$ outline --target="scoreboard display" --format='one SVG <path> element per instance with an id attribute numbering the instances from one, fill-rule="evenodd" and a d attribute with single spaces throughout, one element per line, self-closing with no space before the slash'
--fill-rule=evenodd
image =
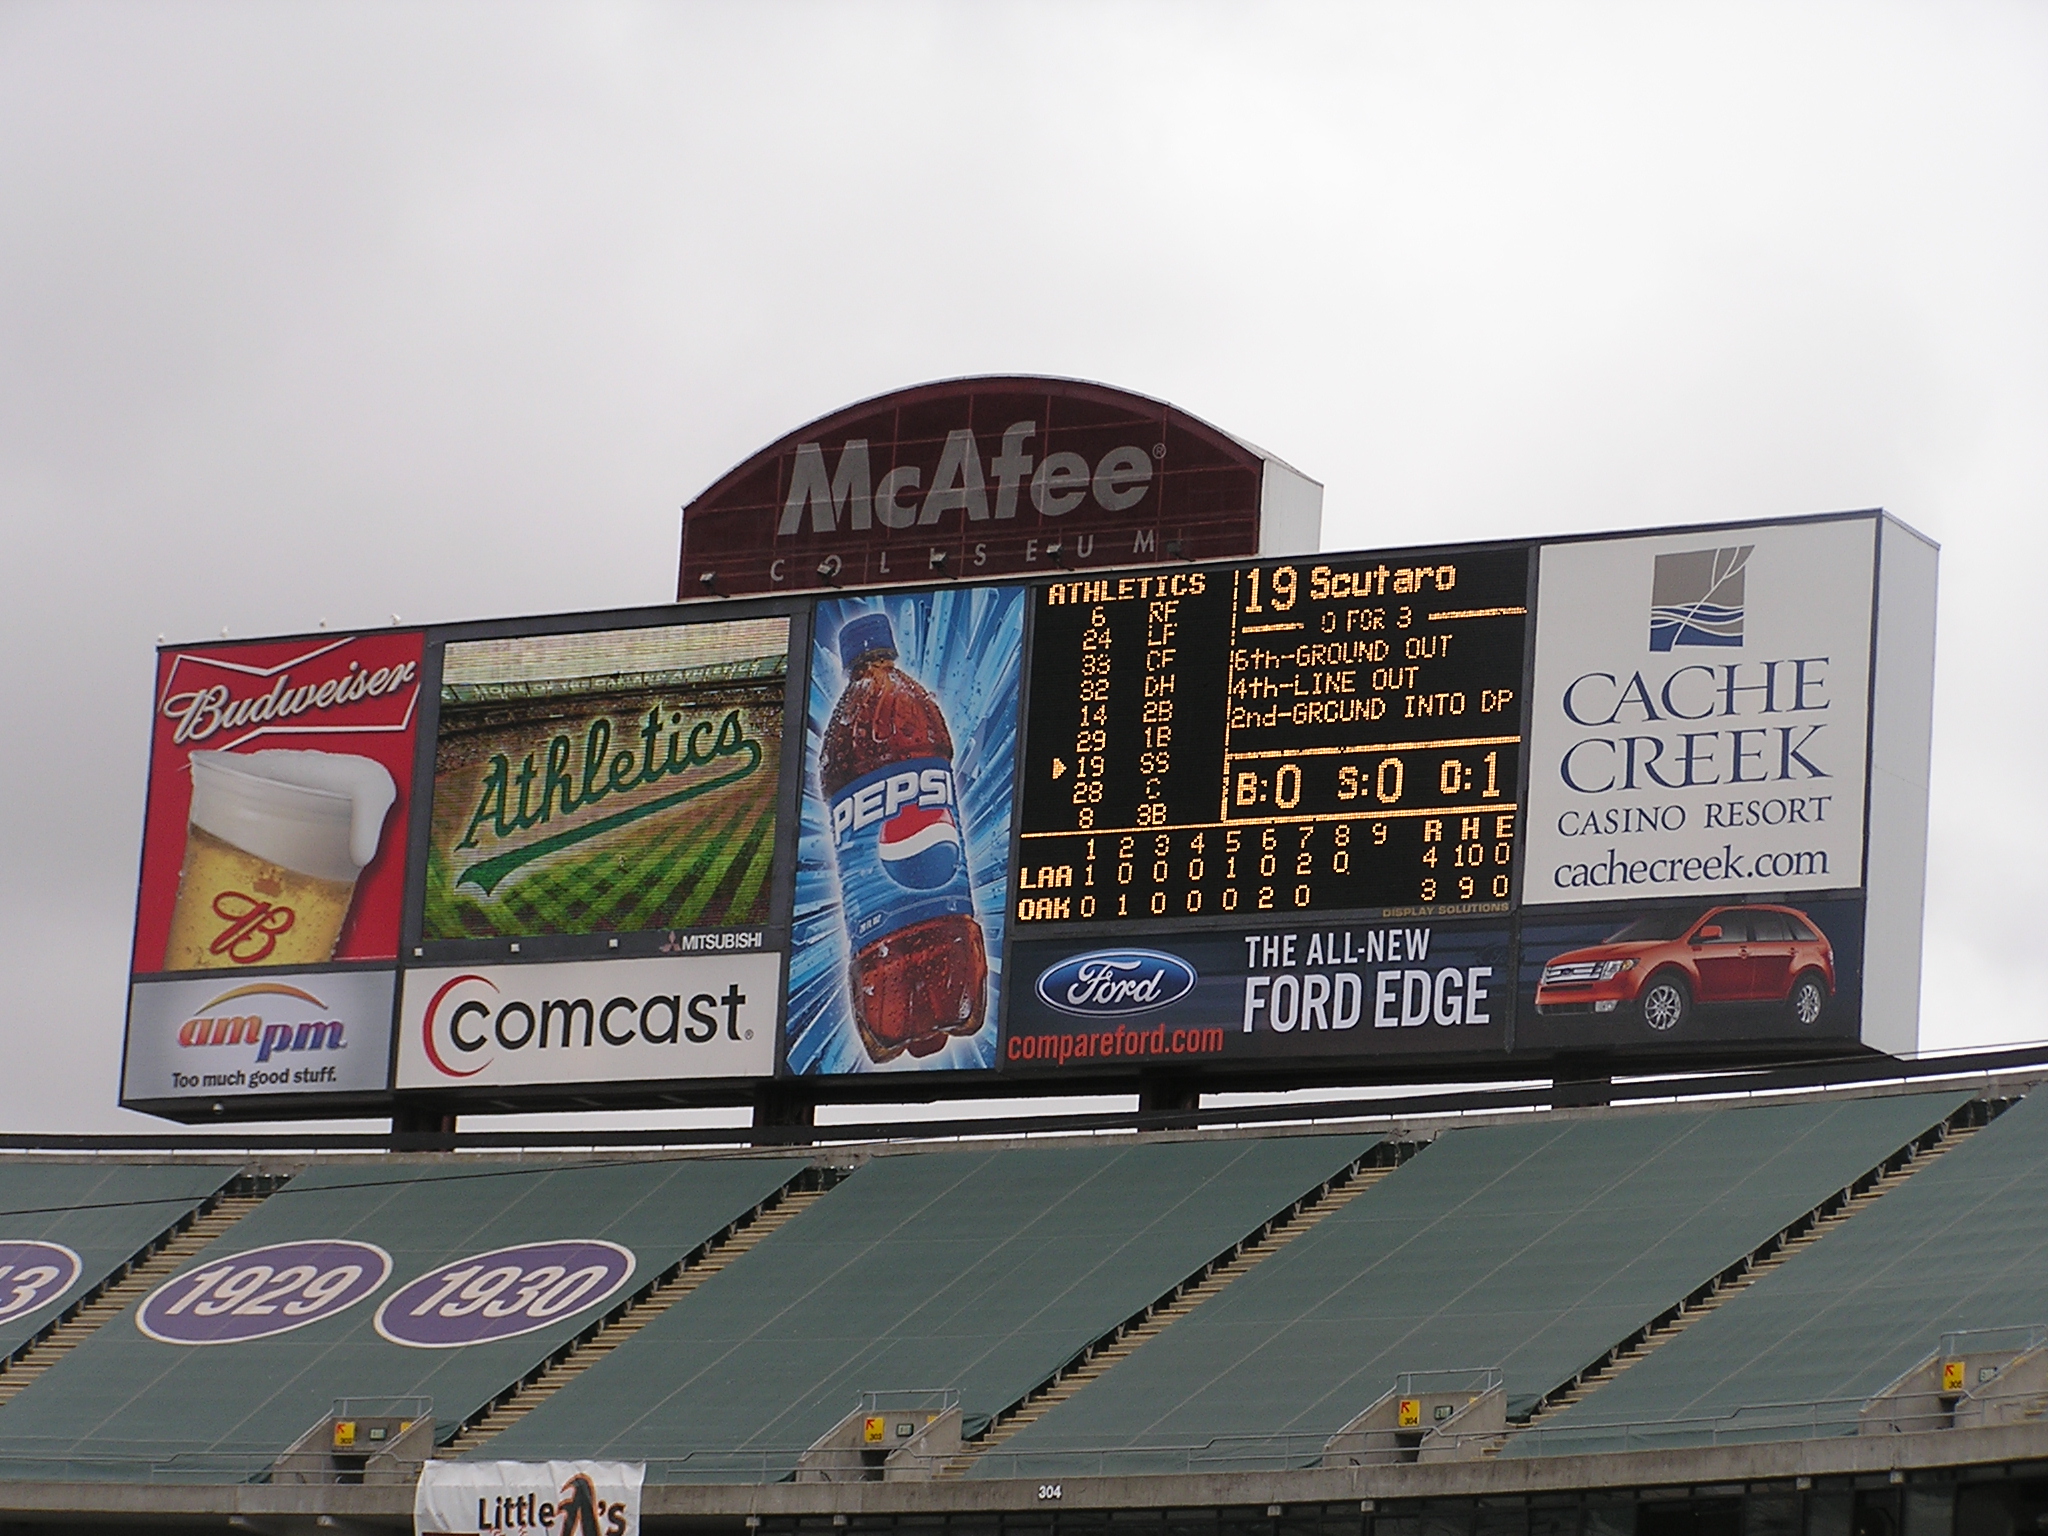
<path id="1" fill-rule="evenodd" d="M 1529 620 L 1530 551 L 1520 547 L 1255 565 L 1059 582 L 1037 590 L 1015 918 L 1020 930 L 1060 923 L 1418 908 L 1477 914 L 1507 909 L 1518 834 L 1524 676 Z"/>
<path id="2" fill-rule="evenodd" d="M 1020 545 L 1029 572 L 956 582 L 936 545 L 907 568 L 929 578 L 582 614 L 163 648 L 124 1065 L 124 1104 L 193 1121 L 397 1108 L 429 1114 L 747 1102 L 766 1084 L 795 1103 L 1020 1092 L 1283 1088 L 1456 1075 L 1726 1062 L 1915 1049 L 1935 575 L 1932 545 L 1876 513 L 1366 553 L 1236 556 L 1105 570 L 1085 542 Z M 1154 452 L 1147 438 L 1053 452 L 1038 472 L 1015 444 L 994 461 L 996 506 L 1033 495 L 1125 497 Z M 814 464 L 773 496 L 820 521 L 908 508 L 858 484 L 866 440 L 852 437 L 846 486 Z M 966 432 L 937 486 L 968 482 Z M 991 449 L 1037 421 L 1022 415 L 989 429 Z"/>

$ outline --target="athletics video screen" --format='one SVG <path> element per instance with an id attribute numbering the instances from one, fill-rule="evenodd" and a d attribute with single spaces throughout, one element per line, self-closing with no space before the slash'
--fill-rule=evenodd
<path id="1" fill-rule="evenodd" d="M 789 620 L 776 618 L 525 636 L 448 643 L 442 673 L 422 934 L 429 941 L 752 926 L 768 919 L 789 647 Z"/>

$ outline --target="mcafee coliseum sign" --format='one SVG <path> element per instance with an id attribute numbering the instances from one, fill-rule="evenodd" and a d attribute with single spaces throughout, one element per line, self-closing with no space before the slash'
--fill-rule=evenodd
<path id="1" fill-rule="evenodd" d="M 1314 550 L 1319 539 L 1322 487 L 1275 458 L 1165 403 L 1095 384 L 1050 378 L 988 377 L 934 383 L 877 397 L 810 423 L 737 466 L 684 509 L 679 597 L 690 598 L 957 578 L 968 581 L 1044 572 Z"/>

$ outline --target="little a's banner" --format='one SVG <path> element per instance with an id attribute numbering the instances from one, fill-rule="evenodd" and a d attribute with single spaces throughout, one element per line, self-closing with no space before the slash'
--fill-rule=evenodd
<path id="1" fill-rule="evenodd" d="M 401 907 L 423 639 L 419 631 L 167 649 L 160 654 L 133 970 L 139 974 L 201 970 L 232 972 L 395 957 Z"/>
<path id="2" fill-rule="evenodd" d="M 782 956 L 758 953 L 424 969 L 405 974 L 396 1081 L 400 1089 L 651 1082 L 707 1078 L 765 1078 L 773 1074 Z"/>
<path id="3" fill-rule="evenodd" d="M 414 1520 L 416 1536 L 640 1536 L 644 1463 L 564 1461 L 538 1463 L 429 1460 L 423 1467 L 415 1494 Z"/>
<path id="4" fill-rule="evenodd" d="M 201 1103 L 380 1094 L 388 1084 L 395 971 L 380 969 L 140 980 L 132 985 L 122 1091 L 124 1104 Z"/>

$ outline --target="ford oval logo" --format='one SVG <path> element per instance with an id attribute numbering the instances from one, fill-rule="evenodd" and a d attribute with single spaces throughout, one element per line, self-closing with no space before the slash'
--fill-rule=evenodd
<path id="1" fill-rule="evenodd" d="M 1037 995 L 1050 1007 L 1071 1015 L 1102 1018 L 1135 1015 L 1164 1007 L 1190 994 L 1199 978 L 1193 966 L 1177 956 L 1147 949 L 1097 950 L 1071 957 L 1045 970 L 1036 980 Z"/>

